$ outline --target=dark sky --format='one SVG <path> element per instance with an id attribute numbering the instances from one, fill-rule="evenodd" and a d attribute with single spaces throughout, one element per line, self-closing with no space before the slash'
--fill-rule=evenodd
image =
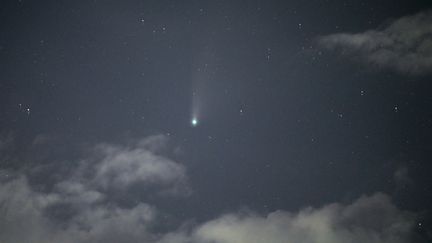
<path id="1" fill-rule="evenodd" d="M 391 243 L 427 242 L 432 240 L 432 95 L 432 1 L 345 1 L 255 1 L 137 1 L 62 1 L 5 1 L 0 3 L 0 242 L 71 242 L 244 243 L 273 242 Z"/>

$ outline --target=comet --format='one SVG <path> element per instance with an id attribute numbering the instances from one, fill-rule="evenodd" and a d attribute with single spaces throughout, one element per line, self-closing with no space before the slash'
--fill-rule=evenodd
<path id="1" fill-rule="evenodd" d="M 191 125 L 194 127 L 198 125 L 198 120 L 195 118 L 194 117 L 191 121 Z"/>

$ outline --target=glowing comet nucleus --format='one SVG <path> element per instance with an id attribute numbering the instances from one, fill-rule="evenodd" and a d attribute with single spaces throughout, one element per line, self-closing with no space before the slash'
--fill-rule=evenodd
<path id="1" fill-rule="evenodd" d="M 195 118 L 194 117 L 191 121 L 192 126 L 194 126 L 194 127 L 198 125 L 198 120 Z"/>

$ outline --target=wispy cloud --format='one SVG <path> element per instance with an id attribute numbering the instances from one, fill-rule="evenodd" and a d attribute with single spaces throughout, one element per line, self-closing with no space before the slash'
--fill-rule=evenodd
<path id="1" fill-rule="evenodd" d="M 359 58 L 363 61 L 380 67 L 393 69 L 401 72 L 415 75 L 418 74 L 432 73 L 432 11 L 426 11 L 413 15 L 400 18 L 378 29 L 370 30 L 360 33 L 338 33 L 325 36 L 319 38 L 319 43 L 326 48 L 330 49 L 334 49 L 344 54 L 355 58 Z"/>

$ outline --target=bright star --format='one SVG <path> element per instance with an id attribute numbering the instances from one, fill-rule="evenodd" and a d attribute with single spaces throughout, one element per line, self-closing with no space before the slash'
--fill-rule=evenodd
<path id="1" fill-rule="evenodd" d="M 195 118 L 193 118 L 191 122 L 192 126 L 196 126 L 198 124 L 198 120 Z"/>

